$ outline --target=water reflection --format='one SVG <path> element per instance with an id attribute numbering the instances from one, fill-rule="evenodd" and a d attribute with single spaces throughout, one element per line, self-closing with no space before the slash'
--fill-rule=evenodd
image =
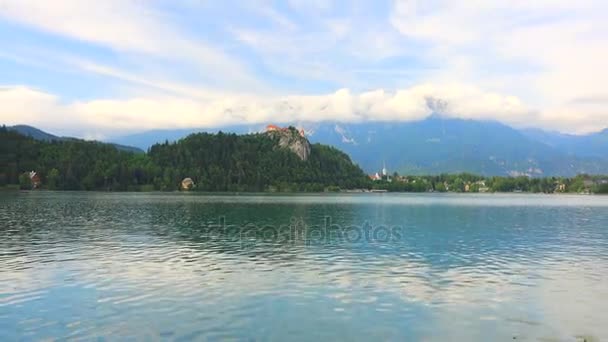
<path id="1" fill-rule="evenodd" d="M 6 223 L 0 234 L 0 333 L 3 340 L 61 337 L 205 338 L 308 339 L 442 339 L 483 340 L 500 337 L 573 339 L 577 334 L 608 338 L 605 322 L 608 309 L 608 200 L 602 197 L 494 196 L 204 196 L 149 194 L 23 193 L 1 195 L 0 219 Z M 372 239 L 326 239 L 310 232 L 324 225 L 329 216 L 332 223 L 351 231 L 353 226 L 382 225 L 401 228 L 400 238 L 382 242 Z M 275 227 L 277 234 L 291 239 L 274 238 L 250 232 L 236 239 L 233 231 L 217 228 L 222 217 L 230 227 Z"/>

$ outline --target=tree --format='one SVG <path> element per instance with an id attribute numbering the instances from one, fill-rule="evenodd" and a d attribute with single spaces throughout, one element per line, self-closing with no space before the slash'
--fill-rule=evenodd
<path id="1" fill-rule="evenodd" d="M 32 188 L 31 180 L 28 174 L 27 173 L 23 173 L 19 175 L 19 188 L 23 190 L 27 190 Z"/>
<path id="2" fill-rule="evenodd" d="M 46 178 L 47 178 L 46 182 L 49 190 L 55 190 L 58 188 L 59 178 L 59 172 L 56 168 L 52 168 L 49 172 Z"/>
<path id="3" fill-rule="evenodd" d="M 596 193 L 599 194 L 608 194 L 608 183 L 601 183 L 597 188 Z"/>

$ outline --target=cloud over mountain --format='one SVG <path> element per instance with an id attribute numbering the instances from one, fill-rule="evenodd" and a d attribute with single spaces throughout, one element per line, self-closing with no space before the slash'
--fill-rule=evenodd
<path id="1" fill-rule="evenodd" d="M 344 122 L 421 120 L 434 112 L 453 118 L 492 119 L 517 127 L 538 127 L 572 133 L 598 131 L 608 126 L 608 95 L 604 86 L 608 81 L 608 69 L 603 67 L 608 56 L 608 5 L 600 0 L 564 1 L 443 1 L 394 1 L 388 2 L 290 1 L 283 4 L 255 3 L 244 1 L 225 2 L 106 1 L 100 2 L 63 0 L 50 2 L 3 0 L 0 7 L 1 66 L 0 119 L 5 124 L 24 123 L 77 135 L 110 135 L 120 131 L 138 131 L 155 128 L 210 127 L 238 123 L 338 120 Z"/>
<path id="2" fill-rule="evenodd" d="M 122 131 L 134 131 L 158 128 L 212 127 L 241 123 L 251 123 L 307 121 L 311 122 L 331 119 L 342 122 L 381 121 L 414 121 L 423 119 L 434 113 L 450 117 L 481 119 L 491 119 L 499 115 L 511 124 L 520 125 L 536 118 L 517 98 L 484 92 L 472 87 L 423 85 L 391 92 L 380 89 L 356 94 L 347 89 L 342 89 L 330 94 L 311 96 L 294 95 L 265 97 L 235 94 L 210 96 L 204 101 L 171 97 L 143 97 L 120 100 L 111 99 L 65 102 L 54 95 L 23 87 L 9 87 L 0 92 L 0 100 L 3 104 L 1 111 L 5 122 L 9 124 L 23 123 L 61 129 L 82 127 L 103 132 Z"/>

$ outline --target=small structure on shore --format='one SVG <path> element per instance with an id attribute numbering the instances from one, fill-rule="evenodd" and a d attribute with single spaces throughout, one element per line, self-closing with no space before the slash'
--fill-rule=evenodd
<path id="1" fill-rule="evenodd" d="M 30 181 L 31 181 L 32 189 L 37 189 L 41 184 L 41 180 L 39 175 L 34 171 L 30 171 L 28 174 Z"/>
<path id="2" fill-rule="evenodd" d="M 188 178 L 184 178 L 181 183 L 181 189 L 185 191 L 188 191 L 194 188 L 195 184 L 193 180 L 191 178 L 187 177 Z"/>
<path id="3" fill-rule="evenodd" d="M 367 176 L 372 180 L 375 181 L 381 180 L 382 178 L 377 171 L 375 174 L 371 174 Z"/>

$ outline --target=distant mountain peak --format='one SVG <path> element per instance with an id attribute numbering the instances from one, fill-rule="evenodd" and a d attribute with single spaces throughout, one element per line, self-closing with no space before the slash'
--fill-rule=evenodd
<path id="1" fill-rule="evenodd" d="M 449 104 L 446 100 L 438 98 L 432 97 L 427 97 L 426 100 L 426 106 L 434 113 L 430 116 L 438 116 L 442 113 L 446 113 L 448 110 Z"/>
<path id="2" fill-rule="evenodd" d="M 27 125 L 17 125 L 13 126 L 6 127 L 10 130 L 13 130 L 19 133 L 30 137 L 36 140 L 52 141 L 63 140 L 65 139 L 43 131 L 35 127 Z"/>
<path id="3" fill-rule="evenodd" d="M 291 123 L 296 127 L 303 127 L 310 142 L 331 145 L 344 151 L 367 172 L 377 171 L 384 159 L 396 171 L 403 174 L 434 174 L 446 172 L 467 172 L 490 175 L 527 174 L 536 176 L 540 169 L 544 176 L 561 175 L 566 176 L 581 173 L 608 173 L 608 128 L 599 133 L 580 136 L 549 132 L 538 129 L 519 130 L 494 120 L 482 120 L 451 118 L 441 112 L 448 105 L 436 99 L 428 99 L 429 106 L 435 109 L 433 114 L 423 120 L 407 122 L 397 121 L 372 121 L 351 123 L 334 121 Z M 191 129 L 187 130 L 165 130 L 151 131 L 114 141 L 124 144 L 147 148 L 156 142 L 179 140 L 193 131 L 213 132 L 218 129 Z M 245 133 L 263 125 L 238 125 L 221 128 L 224 132 Z"/>

